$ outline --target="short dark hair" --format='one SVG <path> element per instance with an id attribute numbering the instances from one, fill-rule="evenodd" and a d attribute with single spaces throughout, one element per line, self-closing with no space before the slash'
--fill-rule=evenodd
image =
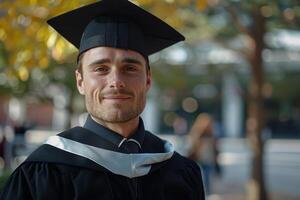
<path id="1" fill-rule="evenodd" d="M 82 74 L 82 60 L 84 53 L 83 53 L 79 55 L 78 54 L 77 63 L 77 69 L 80 74 Z"/>

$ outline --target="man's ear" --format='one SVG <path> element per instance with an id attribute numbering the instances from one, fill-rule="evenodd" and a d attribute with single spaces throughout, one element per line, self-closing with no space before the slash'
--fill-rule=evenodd
<path id="1" fill-rule="evenodd" d="M 82 72 L 79 72 L 78 68 L 75 72 L 76 78 L 76 82 L 77 88 L 79 92 L 81 95 L 85 95 L 84 84 L 83 76 Z"/>

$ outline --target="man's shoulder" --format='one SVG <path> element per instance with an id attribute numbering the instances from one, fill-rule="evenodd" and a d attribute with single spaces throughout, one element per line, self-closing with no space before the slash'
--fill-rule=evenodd
<path id="1" fill-rule="evenodd" d="M 165 151 L 165 141 L 156 135 L 148 131 L 145 131 L 145 136 L 143 144 L 143 150 L 147 153 L 160 153 Z"/>
<path id="2" fill-rule="evenodd" d="M 84 157 L 78 155 L 71 152 L 65 151 L 61 149 L 51 145 L 43 144 L 40 146 L 27 157 L 23 164 L 25 166 L 34 166 L 37 164 L 46 164 L 50 166 L 54 165 L 59 166 L 68 166 L 76 168 L 84 168 L 103 171 L 104 169 L 96 164 L 96 163 Z M 87 144 L 91 141 L 97 141 L 92 134 L 87 134 L 89 131 L 81 127 L 74 127 L 61 132 L 56 135 L 75 141 Z M 60 145 L 68 145 L 70 144 L 64 143 Z"/>
<path id="3" fill-rule="evenodd" d="M 84 127 L 78 126 L 74 127 L 73 127 L 62 131 L 57 134 L 58 135 L 64 137 L 70 137 L 75 134 L 77 134 L 89 132 L 88 130 L 83 128 Z"/>
<path id="4" fill-rule="evenodd" d="M 188 158 L 187 158 L 179 153 L 175 151 L 173 155 L 168 164 L 169 168 L 171 168 L 177 170 L 182 170 L 184 171 L 189 170 L 196 171 L 200 170 L 199 166 L 192 160 Z"/>
<path id="5" fill-rule="evenodd" d="M 168 162 L 162 169 L 161 173 L 160 173 L 164 181 L 165 187 L 169 188 L 178 192 L 178 196 L 182 190 L 187 191 L 189 195 L 193 196 L 193 198 L 186 198 L 189 199 L 204 199 L 204 192 L 202 178 L 201 171 L 198 165 L 193 161 L 183 156 L 176 152 Z"/>
<path id="6" fill-rule="evenodd" d="M 192 160 L 186 157 L 175 151 L 173 155 L 169 161 L 168 162 L 168 166 L 178 168 L 186 168 L 187 166 L 199 169 L 198 165 Z M 148 131 L 146 131 L 146 143 L 148 142 L 150 145 L 155 146 L 156 146 L 161 149 L 164 148 L 165 142 L 165 140 L 160 137 L 159 136 Z"/>
<path id="7" fill-rule="evenodd" d="M 158 136 L 156 135 L 158 134 L 155 134 L 147 130 L 145 132 L 145 136 L 148 137 L 150 137 L 152 140 L 161 141 L 163 140 Z"/>
<path id="8" fill-rule="evenodd" d="M 41 157 L 45 159 L 45 158 L 49 156 L 45 156 L 48 155 L 55 154 L 61 151 L 57 148 L 52 147 L 44 143 L 39 146 L 29 155 L 25 161 L 32 160 L 34 161 L 36 157 Z M 74 128 L 67 129 L 63 131 L 57 133 L 56 135 L 59 136 L 63 137 L 70 138 L 74 137 L 75 133 L 83 132 L 84 131 L 82 127 L 72 127 Z M 51 135 L 48 139 L 51 137 L 52 137 Z"/>
<path id="9" fill-rule="evenodd" d="M 79 171 L 82 170 L 82 169 L 76 166 L 69 165 L 58 163 L 43 161 L 26 161 L 22 163 L 15 169 L 15 172 L 23 173 L 24 174 L 28 174 L 25 176 L 31 177 L 36 174 L 40 173 L 45 174 L 50 173 L 52 174 L 69 175 Z"/>

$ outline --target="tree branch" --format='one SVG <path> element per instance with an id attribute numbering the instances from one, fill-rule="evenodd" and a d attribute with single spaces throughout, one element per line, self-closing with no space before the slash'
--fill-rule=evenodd
<path id="1" fill-rule="evenodd" d="M 234 24 L 240 31 L 241 32 L 245 34 L 250 36 L 252 39 L 252 34 L 248 29 L 247 27 L 243 25 L 238 16 L 238 14 L 235 8 L 228 3 L 225 3 L 224 1 L 223 6 L 227 11 L 231 18 Z"/>

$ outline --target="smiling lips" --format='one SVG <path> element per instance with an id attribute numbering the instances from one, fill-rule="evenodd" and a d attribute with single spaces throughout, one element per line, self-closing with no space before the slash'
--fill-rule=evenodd
<path id="1" fill-rule="evenodd" d="M 130 96 L 119 95 L 117 96 L 104 96 L 103 99 L 113 99 L 111 100 L 116 99 L 121 99 L 119 100 L 125 99 L 129 99 L 132 97 Z"/>
<path id="2" fill-rule="evenodd" d="M 123 101 L 128 100 L 132 98 L 132 96 L 128 95 L 106 95 L 108 96 L 103 96 L 103 100 L 118 101 Z"/>
<path id="3" fill-rule="evenodd" d="M 118 89 L 120 90 L 105 92 L 107 93 L 103 93 L 102 98 L 104 100 L 119 101 L 123 101 L 131 99 L 134 96 L 132 92 L 124 89 Z"/>
<path id="4" fill-rule="evenodd" d="M 102 94 L 102 99 L 104 100 L 108 99 L 106 100 L 124 100 L 131 99 L 133 97 L 133 93 L 130 91 L 123 89 L 117 89 L 119 90 L 114 90 L 106 92 Z"/>

